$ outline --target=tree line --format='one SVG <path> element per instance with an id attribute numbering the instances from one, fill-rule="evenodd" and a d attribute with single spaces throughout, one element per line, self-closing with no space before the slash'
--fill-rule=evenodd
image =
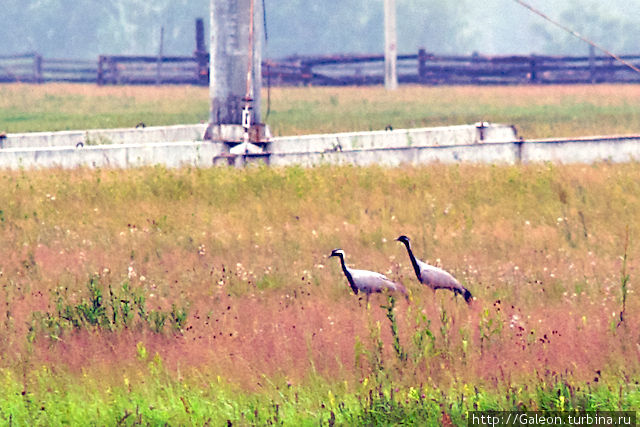
<path id="1" fill-rule="evenodd" d="M 0 55 L 36 51 L 47 57 L 94 58 L 100 54 L 158 54 L 161 28 L 164 28 L 163 53 L 170 55 L 190 55 L 194 49 L 194 23 L 196 18 L 203 17 L 208 31 L 210 0 L 103 0 L 4 0 L 0 23 Z M 399 52 L 415 52 L 420 47 L 439 54 L 468 54 L 474 52 L 486 54 L 546 54 L 587 53 L 584 43 L 529 12 L 511 0 L 486 0 L 479 2 L 468 0 L 397 0 Z M 381 53 L 383 44 L 382 24 L 383 12 L 382 0 L 349 0 L 318 2 L 299 0 L 257 0 L 265 3 L 267 30 L 266 56 L 276 58 L 292 55 L 343 53 Z M 640 3 L 618 0 L 603 2 L 592 0 L 568 0 L 561 2 L 549 0 L 528 0 L 532 5 L 616 53 L 637 53 L 640 36 Z"/>

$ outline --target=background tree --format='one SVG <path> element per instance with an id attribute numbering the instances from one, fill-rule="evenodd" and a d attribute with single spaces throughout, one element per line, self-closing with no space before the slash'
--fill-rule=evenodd
<path id="1" fill-rule="evenodd" d="M 165 28 L 164 50 L 166 54 L 190 55 L 194 48 L 194 22 L 197 17 L 203 17 L 208 30 L 210 0 L 3 0 L 0 18 L 0 55 L 36 51 L 48 57 L 85 58 L 95 59 L 99 54 L 157 54 L 161 27 Z M 468 0 L 397 0 L 397 9 L 399 53 L 415 53 L 419 47 L 425 47 L 429 52 L 467 54 L 476 51 L 484 54 L 587 53 L 586 46 L 511 0 L 484 0 L 480 2 Z M 293 55 L 344 53 L 381 53 L 383 49 L 383 0 L 350 0 L 315 2 L 300 0 L 265 0 L 268 38 L 266 57 L 277 58 Z M 603 2 L 592 0 L 527 0 L 535 7 L 618 53 L 640 52 L 637 41 L 640 37 L 640 3 L 626 0 L 610 0 Z"/>

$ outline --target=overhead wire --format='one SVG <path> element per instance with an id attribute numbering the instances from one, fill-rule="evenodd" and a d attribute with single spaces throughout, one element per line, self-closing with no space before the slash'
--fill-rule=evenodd
<path id="1" fill-rule="evenodd" d="M 267 110 L 265 116 L 265 121 L 269 117 L 271 110 L 271 78 L 270 61 L 266 59 L 265 63 L 267 70 Z M 264 37 L 265 47 L 264 51 L 266 52 L 266 46 L 268 42 L 268 30 L 267 25 L 266 4 L 266 0 L 262 0 L 263 23 Z"/>
<path id="2" fill-rule="evenodd" d="M 529 4 L 521 0 L 512 0 L 551 23 L 557 26 L 570 34 L 618 61 L 634 71 L 640 74 L 640 69 L 628 61 L 594 42 L 576 31 L 561 23 L 553 19 L 541 11 L 535 8 Z"/>

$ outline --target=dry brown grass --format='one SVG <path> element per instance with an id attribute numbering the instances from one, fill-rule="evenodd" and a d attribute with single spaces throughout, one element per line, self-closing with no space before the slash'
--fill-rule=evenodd
<path id="1" fill-rule="evenodd" d="M 399 383 L 432 383 L 439 386 L 459 382 L 493 384 L 564 374 L 589 382 L 600 372 L 637 372 L 640 309 L 634 284 L 637 273 L 640 168 L 635 164 L 598 166 L 435 166 L 401 169 L 330 167 L 311 169 L 189 170 L 141 169 L 128 171 L 88 170 L 21 173 L 6 171 L 0 179 L 1 341 L 4 349 L 0 361 L 6 367 L 46 365 L 76 371 L 128 366 L 134 376 L 138 362 L 137 344 L 142 341 L 151 358 L 157 353 L 172 372 L 182 375 L 195 371 L 224 377 L 247 389 L 256 389 L 266 378 L 301 383 L 314 375 L 355 384 L 370 373 L 373 346 L 379 321 L 386 367 Z M 190 307 L 185 332 L 157 334 L 138 326 L 118 332 L 84 331 L 64 334 L 61 341 L 50 341 L 41 333 L 31 347 L 26 339 L 33 311 L 56 313 L 55 288 L 73 305 L 86 296 L 88 278 L 96 273 L 117 288 L 124 281 L 147 296 L 147 309 L 168 310 L 173 304 Z M 400 364 L 393 352 L 389 324 L 380 306 L 387 303 L 382 295 L 373 297 L 370 309 L 350 291 L 335 260 L 326 257 L 334 247 L 343 247 L 352 266 L 380 271 L 405 284 L 414 296 L 410 304 L 399 300 L 396 309 L 402 346 L 411 351 L 413 336 L 426 325 L 416 323 L 424 314 L 435 337 L 435 347 L 415 363 Z M 400 234 L 412 236 L 417 255 L 452 271 L 477 297 L 471 308 L 442 290 L 435 294 L 417 284 L 403 247 L 392 240 Z M 620 328 L 615 327 L 620 306 L 620 272 L 626 226 L 632 235 L 628 268 L 631 278 L 626 320 Z M 441 331 L 443 310 L 451 320 L 445 335 Z"/>

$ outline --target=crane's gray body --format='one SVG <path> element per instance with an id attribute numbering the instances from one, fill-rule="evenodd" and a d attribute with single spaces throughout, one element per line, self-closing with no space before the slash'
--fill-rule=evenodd
<path id="1" fill-rule="evenodd" d="M 394 292 L 400 292 L 406 295 L 406 289 L 400 284 L 394 282 L 382 274 L 367 270 L 352 269 L 347 267 L 344 259 L 345 255 L 341 249 L 335 249 L 329 257 L 335 256 L 339 257 L 342 269 L 348 281 L 351 288 L 356 295 L 360 292 L 364 293 L 368 296 L 372 293 L 378 293 L 387 290 Z"/>
<path id="2" fill-rule="evenodd" d="M 461 285 L 451 274 L 444 270 L 421 261 L 421 260 L 416 259 L 419 269 L 419 281 L 433 289 L 450 289 L 457 288 L 462 289 Z"/>
<path id="3" fill-rule="evenodd" d="M 414 269 L 416 275 L 419 281 L 433 290 L 442 289 L 448 289 L 463 296 L 468 304 L 473 298 L 470 292 L 463 286 L 448 272 L 442 269 L 424 262 L 416 258 L 412 251 L 409 238 L 405 236 L 401 236 L 396 239 L 405 245 Z"/>
<path id="4" fill-rule="evenodd" d="M 361 291 L 367 293 L 375 293 L 380 292 L 385 289 L 389 289 L 391 291 L 398 291 L 398 285 L 382 274 L 376 272 L 365 270 L 350 269 L 349 271 L 356 286 Z"/>

